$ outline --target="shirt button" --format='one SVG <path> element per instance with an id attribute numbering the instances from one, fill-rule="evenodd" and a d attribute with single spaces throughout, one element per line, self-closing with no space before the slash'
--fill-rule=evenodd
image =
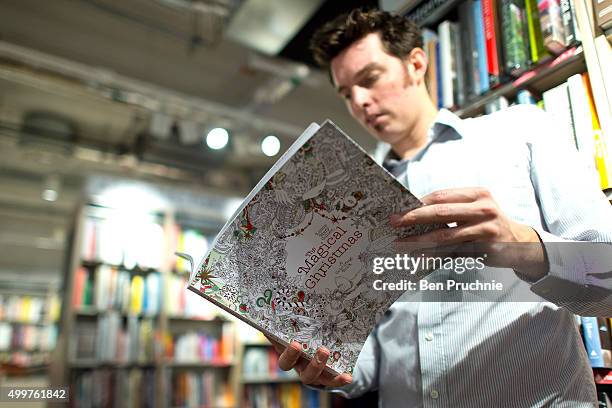
<path id="1" fill-rule="evenodd" d="M 439 394 L 437 390 L 434 389 L 430 391 L 430 397 L 433 399 L 437 399 L 439 396 Z"/>
<path id="2" fill-rule="evenodd" d="M 430 332 L 429 332 L 425 334 L 425 340 L 430 341 L 432 341 L 434 337 L 432 333 Z"/>

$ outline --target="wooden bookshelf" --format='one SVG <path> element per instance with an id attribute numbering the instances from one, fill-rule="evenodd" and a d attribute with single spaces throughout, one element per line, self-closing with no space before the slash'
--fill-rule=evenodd
<path id="1" fill-rule="evenodd" d="M 162 408 L 171 406 L 172 397 L 166 391 L 174 392 L 171 383 L 176 376 L 192 373 L 196 375 L 211 371 L 229 388 L 236 385 L 235 373 L 237 364 L 235 358 L 222 360 L 215 357 L 207 360 L 186 361 L 174 360 L 176 351 L 174 342 L 182 336 L 191 333 L 201 333 L 220 342 L 225 325 L 233 326 L 234 322 L 223 316 L 213 315 L 205 317 L 171 313 L 167 302 L 172 302 L 179 295 L 166 293 L 172 290 L 168 284 L 174 276 L 172 261 L 174 249 L 169 247 L 162 265 L 154 268 L 137 266 L 126 268 L 126 264 L 109 262 L 99 259 L 83 259 L 81 255 L 87 216 L 103 221 L 113 210 L 83 202 L 73 221 L 73 233 L 69 264 L 65 273 L 64 312 L 62 316 L 62 335 L 59 340 L 51 375 L 52 381 L 58 385 L 73 384 L 82 375 L 99 371 L 107 373 L 142 371 L 142 378 L 155 393 L 155 406 Z M 145 346 L 151 353 L 144 362 L 137 356 L 126 361 L 100 360 L 96 357 L 79 359 L 74 356 L 76 330 L 99 330 L 101 320 L 110 314 L 114 315 L 125 338 L 129 337 L 128 327 L 130 319 L 138 322 L 139 327 L 134 333 L 140 339 L 142 322 L 146 320 L 152 331 Z M 109 301 L 107 308 L 100 308 L 95 298 L 96 290 L 96 275 L 103 266 L 126 272 L 131 285 L 136 275 L 146 278 L 148 274 L 159 273 L 159 293 L 154 296 L 159 296 L 159 309 L 150 313 L 144 307 L 144 299 L 142 310 L 131 310 L 131 296 L 128 304 L 129 310 L 119 310 L 115 304 Z M 77 268 L 86 268 L 87 279 L 92 294 L 84 306 L 73 304 L 75 287 L 75 277 Z M 176 229 L 172 212 L 154 214 L 151 218 L 162 226 L 165 240 Z M 183 286 L 175 286 L 174 290 L 184 290 Z M 168 340 L 172 345 L 170 349 L 166 349 Z M 237 390 L 232 389 L 232 394 L 237 396 Z M 233 344 L 236 340 L 232 338 L 228 340 Z M 148 383 L 153 378 L 154 384 Z"/>
<path id="2" fill-rule="evenodd" d="M 467 105 L 454 110 L 457 115 L 461 117 L 470 117 L 484 114 L 485 105 L 502 96 L 509 98 L 514 98 L 518 92 L 523 89 L 527 89 L 539 96 L 545 91 L 564 82 L 570 76 L 574 74 L 585 72 L 586 68 L 582 47 L 570 48 L 555 58 L 538 65 L 510 82 L 501 85 L 491 90 L 472 101 L 469 101 Z"/>

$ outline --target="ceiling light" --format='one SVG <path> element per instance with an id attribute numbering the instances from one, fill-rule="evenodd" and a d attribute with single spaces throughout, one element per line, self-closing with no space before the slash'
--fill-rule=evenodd
<path id="1" fill-rule="evenodd" d="M 269 135 L 262 140 L 261 147 L 262 150 L 265 155 L 271 157 L 276 155 L 280 150 L 280 143 L 279 139 L 275 136 Z"/>
<path id="2" fill-rule="evenodd" d="M 223 128 L 214 128 L 207 133 L 206 140 L 206 145 L 212 149 L 216 150 L 224 148 L 227 144 L 229 139 L 229 134 L 227 130 Z"/>
<path id="3" fill-rule="evenodd" d="M 42 194 L 42 197 L 45 201 L 54 202 L 58 199 L 59 192 L 61 185 L 61 181 L 58 175 L 50 175 L 45 178 Z"/>

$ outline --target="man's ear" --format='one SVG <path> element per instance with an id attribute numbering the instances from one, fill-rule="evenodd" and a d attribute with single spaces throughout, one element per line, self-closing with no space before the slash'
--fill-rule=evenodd
<path id="1" fill-rule="evenodd" d="M 422 48 L 417 47 L 412 49 L 406 58 L 405 61 L 409 73 L 413 80 L 419 85 L 424 82 L 428 64 L 428 60 L 426 54 Z"/>

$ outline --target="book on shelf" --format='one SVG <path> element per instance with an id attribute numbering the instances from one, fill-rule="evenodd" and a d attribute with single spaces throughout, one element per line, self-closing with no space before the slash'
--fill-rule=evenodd
<path id="1" fill-rule="evenodd" d="M 391 227 L 389 217 L 393 214 L 423 205 L 391 175 L 329 120 L 321 126 L 312 124 L 282 156 L 246 198 L 218 235 L 212 247 L 195 269 L 189 285 L 190 290 L 282 343 L 287 344 L 294 339 L 301 343 L 304 358 L 311 358 L 319 346 L 326 346 L 332 352 L 327 370 L 332 373 L 351 372 L 365 339 L 390 305 L 400 296 L 401 292 L 372 292 L 372 283 L 377 277 L 371 270 L 372 257 L 396 254 L 394 241 L 400 238 L 433 230 L 441 225 L 413 226 L 399 230 Z M 400 277 L 393 272 L 386 278 L 418 280 L 429 271 L 419 270 L 414 275 Z"/>
<path id="2" fill-rule="evenodd" d="M 601 30 L 605 32 L 612 29 L 612 0 L 593 0 L 594 12 L 596 20 L 597 25 Z"/>
<path id="3" fill-rule="evenodd" d="M 321 399 L 320 392 L 315 390 L 300 386 L 299 384 L 277 384 L 273 385 L 267 384 L 259 384 L 246 387 L 244 393 L 244 406 L 253 407 L 274 407 L 297 408 L 319 408 L 321 405 Z"/>
<path id="4" fill-rule="evenodd" d="M 582 325 L 582 333 L 587 354 L 592 367 L 608 367 L 610 362 L 609 359 L 609 353 L 603 351 L 599 328 L 600 322 L 597 317 L 583 316 L 579 318 Z M 607 331 L 608 339 L 608 345 L 609 343 L 609 331 Z M 608 357 L 603 357 L 605 353 Z M 607 358 L 607 362 L 604 358 Z"/>
<path id="5" fill-rule="evenodd" d="M 295 371 L 284 371 L 279 368 L 278 363 L 278 355 L 272 347 L 250 346 L 246 346 L 242 360 L 242 378 L 246 383 L 250 380 L 256 381 L 260 379 L 263 383 L 267 380 L 299 378 Z"/>
<path id="6" fill-rule="evenodd" d="M 117 311 L 111 310 L 99 315 L 96 321 L 86 320 L 77 322 L 71 344 L 71 361 L 76 364 L 83 362 L 95 364 L 121 364 L 140 363 L 147 364 L 155 361 L 155 323 L 149 318 L 141 318 L 131 315 L 123 319 Z"/>
<path id="7" fill-rule="evenodd" d="M 107 218 L 85 217 L 83 229 L 83 239 L 81 247 L 81 259 L 88 261 L 98 261 L 112 265 L 122 265 L 126 268 L 130 269 L 135 267 L 157 269 L 162 266 L 164 257 L 164 232 L 162 226 L 151 217 L 130 217 L 118 211 L 109 210 Z"/>
<path id="8" fill-rule="evenodd" d="M 81 371 L 74 375 L 71 385 L 71 402 L 77 407 L 118 407 L 157 406 L 155 371 L 150 369 L 142 369 L 116 370 L 107 368 Z"/>
<path id="9" fill-rule="evenodd" d="M 75 272 L 72 299 L 73 306 L 77 312 L 93 309 L 97 311 L 116 310 L 126 314 L 131 314 L 153 316 L 159 314 L 161 306 L 162 290 L 161 273 L 152 271 L 143 275 L 126 270 L 121 267 L 99 264 L 92 268 L 78 267 Z"/>
<path id="10" fill-rule="evenodd" d="M 235 406 L 235 398 L 231 390 L 231 386 L 218 372 L 210 371 L 199 372 L 189 371 L 174 372 L 171 380 L 172 390 L 169 397 L 171 407 L 231 407 Z"/>
<path id="11" fill-rule="evenodd" d="M 517 76 L 521 74 L 527 70 L 530 64 L 529 41 L 529 33 L 524 0 L 499 0 L 500 14 L 500 20 L 504 60 L 504 70 L 508 75 Z"/>
<path id="12" fill-rule="evenodd" d="M 167 333 L 165 343 L 165 352 L 166 358 L 174 363 L 207 363 L 212 365 L 216 364 L 223 365 L 232 363 L 234 350 L 233 341 L 233 337 L 230 332 L 225 331 L 219 336 L 212 335 L 204 332 L 191 331 L 173 335 Z"/>
<path id="13" fill-rule="evenodd" d="M 550 58 L 550 55 L 547 51 L 544 45 L 537 0 L 525 0 L 525 5 L 527 24 L 529 36 L 529 44 L 530 58 L 532 63 L 537 63 L 545 59 Z"/>
<path id="14" fill-rule="evenodd" d="M 544 44 L 548 50 L 556 54 L 561 53 L 565 47 L 565 43 L 566 39 L 563 24 L 563 19 L 559 0 L 538 0 L 538 8 L 540 16 L 541 28 Z"/>

